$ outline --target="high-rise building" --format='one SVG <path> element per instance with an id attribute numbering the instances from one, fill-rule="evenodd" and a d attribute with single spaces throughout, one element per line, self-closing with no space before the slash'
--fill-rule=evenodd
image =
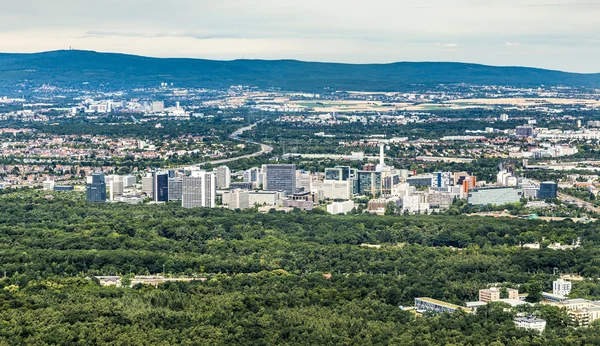
<path id="1" fill-rule="evenodd" d="M 142 192 L 148 196 L 152 196 L 154 191 L 154 179 L 153 175 L 149 173 L 144 177 L 142 177 Z"/>
<path id="2" fill-rule="evenodd" d="M 123 195 L 124 186 L 123 181 L 124 180 L 119 179 L 115 179 L 109 183 L 109 197 L 111 201 L 115 201 L 115 199 Z"/>
<path id="3" fill-rule="evenodd" d="M 183 177 L 182 196 L 182 206 L 185 208 L 195 208 L 202 207 L 215 208 L 215 200 L 216 190 L 214 173 L 211 173 L 203 171 L 192 171 L 190 175 Z"/>
<path id="4" fill-rule="evenodd" d="M 296 168 L 294 164 L 270 164 L 266 166 L 266 173 L 265 186 L 262 188 L 267 191 L 284 191 L 286 195 L 290 195 L 296 192 Z"/>
<path id="5" fill-rule="evenodd" d="M 441 188 L 450 186 L 450 181 L 452 174 L 451 172 L 436 172 L 432 175 L 434 175 L 432 182 L 432 187 L 434 187 Z"/>
<path id="6" fill-rule="evenodd" d="M 529 138 L 533 137 L 534 133 L 534 127 L 531 125 L 526 125 L 522 126 L 517 126 L 516 131 L 516 136 L 522 138 Z"/>
<path id="7" fill-rule="evenodd" d="M 344 181 L 348 180 L 352 177 L 354 173 L 352 168 L 348 166 L 337 166 L 333 168 L 326 168 L 325 171 L 325 180 L 331 180 Z"/>
<path id="8" fill-rule="evenodd" d="M 323 198 L 335 200 L 336 199 L 340 199 L 347 200 L 352 198 L 353 192 L 353 180 L 344 181 L 328 180 L 324 180 L 319 190 L 322 194 Z"/>
<path id="9" fill-rule="evenodd" d="M 415 175 L 406 179 L 406 181 L 410 186 L 423 187 L 431 187 L 433 184 L 434 178 L 432 174 L 425 174 L 421 175 Z"/>
<path id="10" fill-rule="evenodd" d="M 182 197 L 183 179 L 179 177 L 170 177 L 172 178 L 168 178 L 168 200 L 171 201 L 177 201 L 182 199 Z"/>
<path id="11" fill-rule="evenodd" d="M 153 182 L 153 194 L 155 202 L 168 202 L 169 198 L 168 189 L 168 172 L 155 172 Z"/>
<path id="12" fill-rule="evenodd" d="M 259 179 L 260 169 L 256 167 L 244 171 L 243 176 L 243 182 L 248 183 L 259 183 Z"/>
<path id="13" fill-rule="evenodd" d="M 164 101 L 155 101 L 153 102 L 152 103 L 152 112 L 155 113 L 160 113 L 164 112 Z"/>
<path id="14" fill-rule="evenodd" d="M 93 173 L 91 178 L 91 183 L 87 184 L 86 195 L 88 202 L 106 202 L 106 185 L 104 173 L 98 172 L 97 173 Z"/>
<path id="15" fill-rule="evenodd" d="M 381 194 L 382 190 L 382 173 L 373 171 L 358 171 L 358 194 L 363 195 L 377 195 Z"/>
<path id="16" fill-rule="evenodd" d="M 558 188 L 557 183 L 553 182 L 542 182 L 539 189 L 538 196 L 539 199 L 553 199 L 557 198 Z"/>
<path id="17" fill-rule="evenodd" d="M 127 175 L 122 177 L 123 185 L 124 188 L 126 188 L 134 186 L 136 183 L 136 177 L 132 175 Z"/>
<path id="18" fill-rule="evenodd" d="M 230 187 L 231 179 L 231 173 L 230 169 L 226 166 L 220 166 L 215 169 L 216 177 L 216 187 L 219 189 L 227 189 Z"/>

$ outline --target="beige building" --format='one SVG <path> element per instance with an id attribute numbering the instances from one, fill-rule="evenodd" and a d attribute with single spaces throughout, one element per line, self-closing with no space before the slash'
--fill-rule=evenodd
<path id="1" fill-rule="evenodd" d="M 496 301 L 501 301 L 501 288 L 493 287 L 488 289 L 483 289 L 479 291 L 479 301 L 485 302 Z M 508 300 L 519 300 L 519 291 L 516 289 L 508 288 L 506 289 L 508 296 Z"/>
<path id="2" fill-rule="evenodd" d="M 495 287 L 491 287 L 493 288 L 479 290 L 479 301 L 486 302 L 492 301 L 496 301 L 500 300 L 500 290 Z"/>
<path id="3" fill-rule="evenodd" d="M 591 301 L 584 299 L 571 299 L 558 303 L 553 303 L 551 304 L 568 309 L 569 314 L 574 322 L 579 326 L 588 327 L 591 323 L 600 318 L 600 302 L 596 301 Z"/>

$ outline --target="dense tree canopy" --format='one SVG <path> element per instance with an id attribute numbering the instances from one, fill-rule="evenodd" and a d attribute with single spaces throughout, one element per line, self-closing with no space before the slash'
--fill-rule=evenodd
<path id="1" fill-rule="evenodd" d="M 547 317 L 550 327 L 542 336 L 515 327 L 512 321 L 515 312 L 504 312 L 503 306 L 491 306 L 475 315 L 461 313 L 419 318 L 397 306 L 412 305 L 415 297 L 428 296 L 459 304 L 476 299 L 478 290 L 496 282 L 517 287 L 535 297 L 542 289 L 549 290 L 555 268 L 592 277 L 600 276 L 597 245 L 600 241 L 595 222 L 586 225 L 565 221 L 561 222 L 438 215 L 422 216 L 325 215 L 321 211 L 261 214 L 251 209 L 245 212 L 216 209 L 182 209 L 178 204 L 156 205 L 88 204 L 78 195 L 19 190 L 0 194 L 0 272 L 7 275 L 0 283 L 0 344 L 112 344 L 131 345 L 156 344 L 381 344 L 424 345 L 457 344 L 484 345 L 543 345 L 588 344 L 599 337 L 597 327 L 581 330 L 569 327 L 564 312 L 548 307 L 533 307 L 531 312 Z M 203 281 L 167 283 L 155 288 L 139 285 L 130 288 L 100 287 L 91 275 L 160 274 L 164 268 L 168 275 L 207 278 Z M 521 249 L 518 244 L 545 239 L 567 243 L 581 236 L 582 248 L 564 251 Z M 584 281 L 573 290 L 588 298 L 598 298 L 600 290 L 596 281 Z M 380 248 L 365 247 L 360 244 L 380 244 Z"/>

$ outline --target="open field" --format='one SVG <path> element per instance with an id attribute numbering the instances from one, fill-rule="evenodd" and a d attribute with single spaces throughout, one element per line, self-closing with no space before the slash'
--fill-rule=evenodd
<path id="1" fill-rule="evenodd" d="M 581 105 L 600 106 L 600 100 L 582 99 L 551 98 L 494 98 L 492 99 L 465 99 L 449 101 L 445 103 L 454 104 L 458 104 L 465 105 L 463 104 L 480 105 L 506 105 L 525 106 L 548 105 Z"/>

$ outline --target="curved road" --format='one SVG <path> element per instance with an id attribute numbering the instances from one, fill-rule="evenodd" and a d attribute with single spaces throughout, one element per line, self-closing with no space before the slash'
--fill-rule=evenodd
<path id="1" fill-rule="evenodd" d="M 256 157 L 265 154 L 269 153 L 273 151 L 273 147 L 265 144 L 253 142 L 248 140 L 240 139 L 239 136 L 245 132 L 251 130 L 258 124 L 264 121 L 264 119 L 260 121 L 248 126 L 239 129 L 229 135 L 230 139 L 247 143 L 255 144 L 259 144 L 262 148 L 260 150 L 254 153 L 235 157 L 223 159 L 208 161 L 200 163 L 189 165 L 181 166 L 183 167 L 198 166 L 202 166 L 208 164 L 217 165 L 231 162 L 243 159 Z"/>

